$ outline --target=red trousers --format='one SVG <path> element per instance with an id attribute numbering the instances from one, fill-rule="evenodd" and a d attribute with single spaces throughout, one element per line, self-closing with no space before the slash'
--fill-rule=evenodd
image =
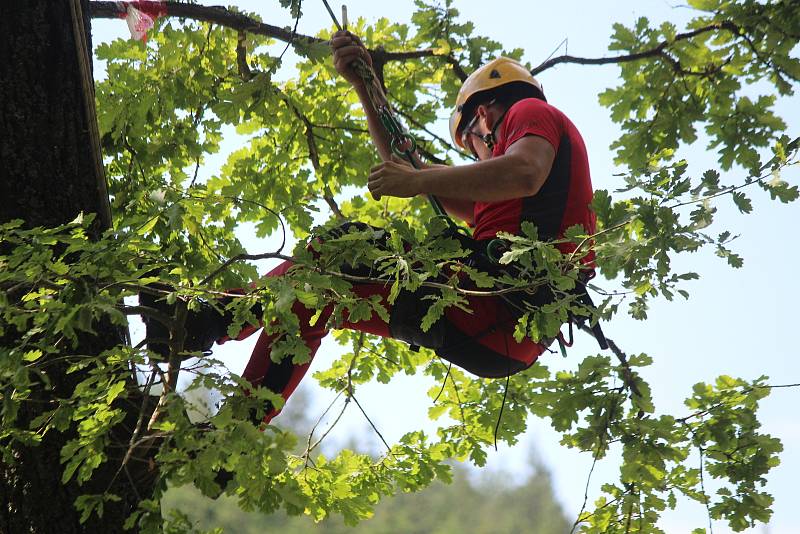
<path id="1" fill-rule="evenodd" d="M 535 362 L 544 350 L 543 346 L 526 338 L 520 344 L 514 340 L 513 333 L 516 321 L 500 297 L 468 297 L 471 314 L 453 306 L 447 309 L 445 315 L 449 330 L 449 347 L 437 352 L 438 355 L 480 376 L 505 376 L 526 368 Z M 303 364 L 293 364 L 288 357 L 278 364 L 270 359 L 270 348 L 276 337 L 262 331 L 242 376 L 256 386 L 266 387 L 288 400 L 309 368 L 311 361 Z M 326 325 L 334 305 L 326 307 L 314 325 L 308 324 L 316 310 L 310 310 L 297 301 L 292 308 L 299 320 L 301 336 L 309 348 L 312 360 L 327 332 Z M 375 314 L 370 319 L 356 322 L 349 322 L 346 317 L 341 327 L 384 337 L 392 337 L 388 324 Z M 384 306 L 391 312 L 391 305 L 387 302 L 389 287 L 383 284 L 366 283 L 353 285 L 353 292 L 362 297 L 380 295 Z M 267 276 L 280 276 L 286 273 L 293 263 L 287 261 L 272 270 Z M 247 326 L 236 339 L 243 339 L 254 333 L 259 327 Z M 264 418 L 267 422 L 278 413 L 273 410 Z M 494 370 L 483 373 L 487 365 L 491 365 Z"/>

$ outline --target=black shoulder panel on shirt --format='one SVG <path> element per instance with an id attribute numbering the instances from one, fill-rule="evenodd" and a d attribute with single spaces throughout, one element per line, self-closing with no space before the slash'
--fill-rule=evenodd
<path id="1" fill-rule="evenodd" d="M 539 238 L 543 240 L 552 240 L 557 238 L 565 214 L 570 185 L 572 149 L 569 137 L 565 134 L 561 137 L 558 150 L 555 156 L 551 170 L 546 180 L 536 195 L 524 198 L 520 217 L 521 222 L 526 221 L 532 222 L 537 226 L 539 233 Z"/>

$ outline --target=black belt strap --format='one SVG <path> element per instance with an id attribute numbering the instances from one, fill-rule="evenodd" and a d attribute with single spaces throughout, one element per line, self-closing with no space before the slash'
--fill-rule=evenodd
<path id="1" fill-rule="evenodd" d="M 608 343 L 598 320 L 595 324 L 589 326 L 593 335 L 601 349 L 605 350 L 609 348 Z M 587 290 L 585 283 L 581 282 L 582 290 L 579 296 L 578 301 L 591 310 L 595 310 L 596 308 Z M 586 317 L 571 314 L 571 318 L 581 327 L 585 323 Z"/>

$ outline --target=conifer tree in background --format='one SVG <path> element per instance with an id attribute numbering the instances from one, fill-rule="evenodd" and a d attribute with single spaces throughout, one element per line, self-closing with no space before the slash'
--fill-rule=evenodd
<path id="1" fill-rule="evenodd" d="M 374 517 L 350 527 L 338 517 L 329 517 L 315 525 L 310 518 L 289 516 L 282 512 L 269 515 L 244 512 L 238 507 L 234 498 L 225 497 L 215 500 L 205 498 L 192 486 L 170 488 L 161 503 L 166 514 L 172 509 L 184 512 L 199 530 L 208 530 L 218 527 L 235 534 L 253 534 L 265 532 L 280 532 L 284 534 L 300 534 L 312 531 L 318 534 L 417 534 L 439 533 L 500 534 L 522 532 L 529 534 L 562 534 L 569 531 L 572 521 L 566 517 L 553 492 L 550 474 L 532 455 L 527 468 L 531 473 L 522 481 L 505 473 L 468 473 L 466 468 L 455 466 L 452 484 L 436 482 L 422 492 L 394 495 L 377 504 Z M 281 415 L 281 426 L 300 436 L 308 435 L 314 423 L 308 415 L 314 413 L 309 395 L 302 389 L 292 396 L 292 401 Z M 365 438 L 369 444 L 371 430 L 366 425 L 351 443 L 345 442 L 339 445 L 359 451 Z M 372 439 L 372 456 L 380 453 L 379 440 Z M 329 445 L 324 452 L 328 457 L 336 453 Z"/>
<path id="2" fill-rule="evenodd" d="M 166 494 L 163 503 L 165 510 L 175 509 L 185 512 L 193 523 L 202 530 L 220 527 L 226 532 L 241 534 L 254 534 L 264 532 L 280 532 L 286 534 L 300 534 L 312 531 L 318 534 L 425 534 L 429 533 L 448 534 L 501 534 L 521 532 L 528 534 L 562 534 L 570 530 L 572 519 L 568 519 L 553 495 L 549 473 L 537 470 L 519 486 L 507 486 L 501 480 L 473 483 L 463 468 L 455 468 L 453 483 L 445 484 L 438 481 L 421 492 L 396 495 L 383 500 L 376 507 L 373 517 L 354 526 L 345 525 L 339 517 L 330 517 L 315 525 L 308 517 L 291 517 L 281 512 L 267 516 L 260 514 L 243 512 L 232 498 L 223 498 L 215 501 L 205 499 L 189 486 L 173 489 Z"/>

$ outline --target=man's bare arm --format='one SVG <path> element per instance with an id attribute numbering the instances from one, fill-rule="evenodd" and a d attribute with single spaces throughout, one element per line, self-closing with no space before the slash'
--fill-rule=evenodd
<path id="1" fill-rule="evenodd" d="M 527 136 L 515 142 L 504 155 L 467 165 L 448 167 L 434 167 L 418 170 L 393 162 L 386 162 L 373 168 L 368 186 L 373 195 L 379 197 L 383 195 L 406 197 L 422 194 L 432 194 L 438 197 L 458 200 L 492 202 L 532 196 L 537 193 L 549 175 L 555 155 L 555 150 L 549 142 L 539 136 Z"/>
<path id="2" fill-rule="evenodd" d="M 374 107 L 364 80 L 360 77 L 353 67 L 353 63 L 360 60 L 371 66 L 371 58 L 358 37 L 348 32 L 337 32 L 331 40 L 331 45 L 334 52 L 334 64 L 336 68 L 353 86 L 365 112 L 371 137 L 383 162 L 392 160 L 391 141 Z M 471 224 L 473 223 L 473 214 L 474 202 L 463 199 L 440 197 L 440 201 L 449 215 Z M 388 105 L 388 101 L 380 86 L 375 82 L 372 87 L 372 94 L 380 100 L 379 104 Z M 415 152 L 414 156 L 418 166 L 424 168 L 433 168 L 421 162 L 419 157 Z"/>
<path id="3" fill-rule="evenodd" d="M 347 80 L 352 84 L 365 112 L 371 137 L 383 161 L 389 161 L 391 157 L 390 139 L 369 97 L 369 93 L 365 81 L 354 68 L 354 64 L 360 60 L 372 69 L 371 57 L 358 36 L 346 31 L 338 31 L 332 38 L 330 42 L 333 52 L 333 59 L 336 70 Z M 377 81 L 371 84 L 372 93 L 379 99 L 379 105 L 389 105 L 386 97 Z"/>
<path id="4" fill-rule="evenodd" d="M 440 202 L 445 210 L 450 216 L 463 221 L 470 225 L 474 224 L 474 201 L 462 199 L 455 199 L 438 196 L 436 197 Z"/>

